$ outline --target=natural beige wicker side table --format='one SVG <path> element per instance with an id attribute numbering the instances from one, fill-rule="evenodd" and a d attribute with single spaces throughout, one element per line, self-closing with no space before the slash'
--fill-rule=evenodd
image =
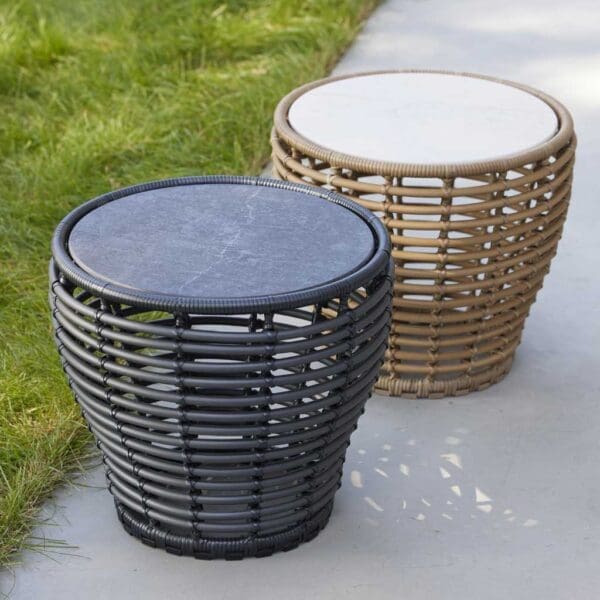
<path id="1" fill-rule="evenodd" d="M 282 179 L 323 186 L 344 194 L 380 215 L 390 232 L 395 263 L 393 324 L 388 352 L 378 384 L 379 390 L 397 396 L 438 398 L 482 389 L 500 380 L 509 370 L 528 314 L 558 246 L 570 197 L 576 141 L 571 115 L 559 102 L 543 93 L 519 84 L 471 74 L 430 71 L 388 71 L 329 78 L 300 87 L 284 98 L 277 107 L 272 138 L 274 173 Z"/>

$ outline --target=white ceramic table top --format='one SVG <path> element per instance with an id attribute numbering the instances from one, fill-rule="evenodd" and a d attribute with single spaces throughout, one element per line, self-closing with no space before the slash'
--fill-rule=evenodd
<path id="1" fill-rule="evenodd" d="M 314 88 L 297 99 L 289 109 L 289 121 L 292 128 L 304 137 L 322 147 L 367 159 L 425 164 L 470 162 L 506 156 L 532 148 L 554 136 L 558 129 L 558 119 L 553 109 L 534 95 L 511 86 L 479 78 L 433 73 L 387 73 L 343 79 Z"/>

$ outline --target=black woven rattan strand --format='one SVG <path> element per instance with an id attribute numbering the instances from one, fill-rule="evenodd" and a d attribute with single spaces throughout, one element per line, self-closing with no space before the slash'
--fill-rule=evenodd
<path id="1" fill-rule="evenodd" d="M 67 378 L 103 456 L 108 482 L 124 529 L 147 544 L 194 557 L 235 559 L 287 550 L 313 538 L 327 523 L 340 480 L 346 449 L 382 363 L 389 329 L 392 269 L 388 236 L 379 220 L 364 209 L 334 193 L 301 185 L 251 178 L 209 177 L 174 179 L 131 187 L 96 198 L 71 212 L 57 228 L 52 246 L 50 299 L 56 340 Z"/>

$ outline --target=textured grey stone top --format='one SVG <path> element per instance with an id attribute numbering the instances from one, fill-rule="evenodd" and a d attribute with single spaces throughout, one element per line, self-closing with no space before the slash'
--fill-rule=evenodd
<path id="1" fill-rule="evenodd" d="M 253 185 L 201 184 L 163 188 L 131 195 L 111 202 L 88 213 L 74 227 L 69 237 L 68 248 L 74 260 L 83 270 L 105 281 L 140 291 L 205 298 L 259 296 L 297 291 L 332 281 L 350 273 L 369 260 L 375 249 L 374 237 L 368 225 L 350 210 L 318 197 L 299 192 Z"/>

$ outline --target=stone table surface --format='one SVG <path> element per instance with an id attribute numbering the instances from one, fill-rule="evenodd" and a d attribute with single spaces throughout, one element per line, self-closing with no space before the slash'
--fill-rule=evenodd
<path id="1" fill-rule="evenodd" d="M 330 282 L 353 272 L 374 254 L 375 241 L 369 225 L 359 216 L 348 209 L 320 197 L 300 192 L 256 185 L 224 184 L 202 184 L 166 187 L 132 194 L 103 205 L 91 211 L 75 224 L 68 241 L 70 255 L 84 271 L 106 281 L 139 291 L 202 298 L 238 298 L 290 293 Z"/>
<path id="2" fill-rule="evenodd" d="M 550 139 L 557 132 L 558 122 L 555 112 L 548 104 L 532 94 L 512 86 L 484 79 L 440 73 L 381 73 L 343 79 L 313 88 L 294 101 L 289 110 L 289 122 L 293 129 L 304 137 L 322 147 L 366 159 L 395 162 L 426 164 L 445 164 L 495 159 L 530 149 Z"/>

